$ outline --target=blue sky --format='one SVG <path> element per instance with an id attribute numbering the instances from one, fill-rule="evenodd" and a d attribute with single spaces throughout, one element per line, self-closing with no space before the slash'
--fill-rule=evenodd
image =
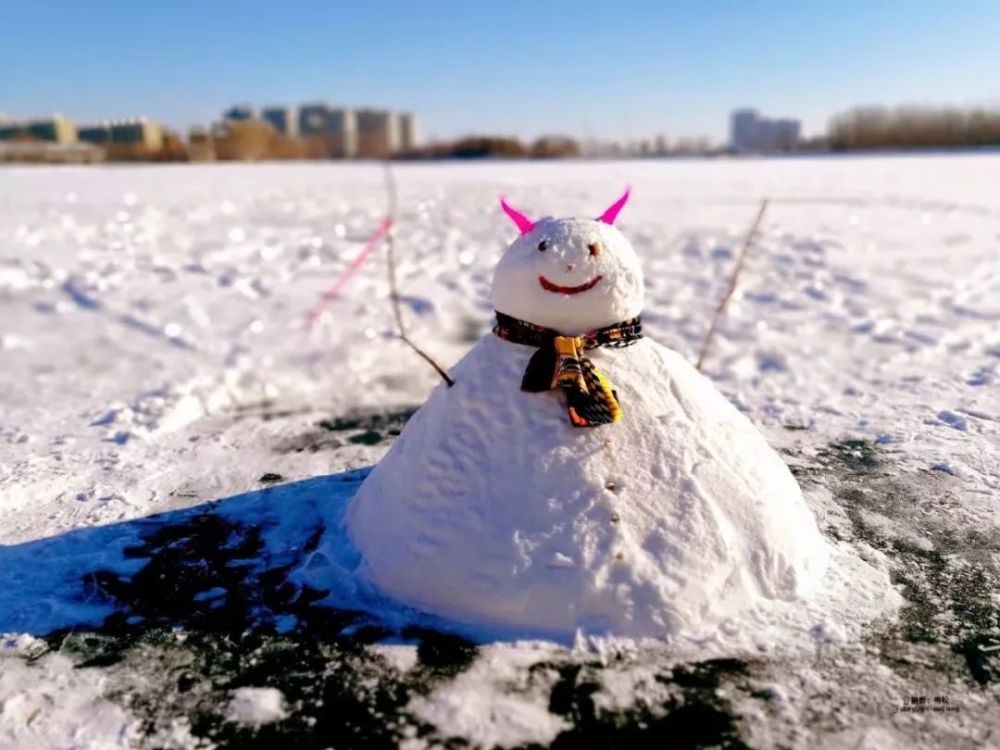
<path id="1" fill-rule="evenodd" d="M 830 115 L 855 105 L 873 103 L 1000 104 L 1000 3 L 996 0 L 871 0 L 648 2 L 618 0 L 563 2 L 396 0 L 377 2 L 216 1 L 90 2 L 0 0 L 0 113 L 20 116 L 60 111 L 79 121 L 144 114 L 176 127 L 211 123 L 230 102 L 291 103 L 318 99 L 410 109 L 418 113 L 425 134 L 447 137 L 471 131 L 531 136 L 546 132 L 617 138 L 705 136 L 723 139 L 730 109 L 750 104 L 770 114 L 801 117 L 807 133 L 821 132 Z"/>

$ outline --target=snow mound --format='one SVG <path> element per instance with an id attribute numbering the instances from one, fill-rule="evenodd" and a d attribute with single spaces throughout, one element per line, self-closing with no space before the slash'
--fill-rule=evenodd
<path id="1" fill-rule="evenodd" d="M 555 393 L 527 394 L 519 390 L 521 375 L 534 349 L 487 336 L 454 368 L 455 388 L 438 388 L 362 486 L 347 516 L 348 533 L 364 557 L 362 573 L 384 592 L 412 606 L 461 623 L 525 635 L 571 639 L 578 633 L 640 637 L 709 636 L 724 622 L 774 601 L 792 601 L 806 596 L 825 572 L 829 551 L 790 471 L 753 425 L 681 356 L 645 338 L 627 349 L 592 351 L 592 359 L 614 384 L 624 407 L 623 421 L 602 429 L 573 429 Z"/>

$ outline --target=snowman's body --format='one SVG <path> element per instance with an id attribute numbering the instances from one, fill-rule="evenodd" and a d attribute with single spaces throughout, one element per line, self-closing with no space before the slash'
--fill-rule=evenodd
<path id="1" fill-rule="evenodd" d="M 623 414 L 616 423 L 586 430 L 570 425 L 559 392 L 522 393 L 521 379 L 534 348 L 487 335 L 453 368 L 454 388 L 439 387 L 362 486 L 347 516 L 349 535 L 363 555 L 363 573 L 385 593 L 415 607 L 464 624 L 520 634 L 571 637 L 578 632 L 667 638 L 682 633 L 697 636 L 767 600 L 800 598 L 824 572 L 828 550 L 789 470 L 753 425 L 680 355 L 645 338 L 625 348 L 599 348 L 586 353 L 617 390 Z M 614 228 L 600 222 L 549 221 L 529 226 L 498 267 L 493 296 L 500 311 L 564 330 L 576 304 L 585 319 L 574 334 L 636 314 L 641 306 L 641 272 L 628 244 Z M 504 283 L 530 284 L 542 261 L 549 277 L 587 262 L 567 262 L 582 246 L 596 261 L 572 282 L 601 277 L 602 282 L 578 294 L 557 295 L 548 319 L 534 308 L 548 300 L 535 289 L 522 301 Z M 556 264 L 542 254 L 560 250 Z M 524 240 L 539 260 L 517 245 Z"/>

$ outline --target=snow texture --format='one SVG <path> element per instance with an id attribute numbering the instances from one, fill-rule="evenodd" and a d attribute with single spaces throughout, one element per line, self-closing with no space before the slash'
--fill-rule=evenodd
<path id="1" fill-rule="evenodd" d="M 381 169 L 365 164 L 3 168 L 0 178 L 0 632 L 0 734 L 1 748 L 406 747 L 541 745 L 768 747 L 988 748 L 1000 734 L 1000 558 L 1000 266 L 1000 156 L 976 155 L 599 163 L 400 165 L 396 245 L 409 334 L 450 369 L 489 330 L 491 273 L 516 231 L 496 207 L 498 193 L 538 214 L 594 215 L 620 184 L 632 183 L 634 196 L 617 221 L 645 267 L 644 325 L 650 338 L 692 361 L 762 196 L 772 201 L 706 366 L 706 376 L 763 434 L 793 471 L 832 557 L 827 574 L 805 604 L 771 599 L 750 643 L 739 636 L 748 616 L 719 626 L 726 639 L 708 644 L 587 637 L 567 645 L 501 640 L 476 644 L 442 631 L 448 626 L 381 597 L 354 574 L 359 555 L 343 537 L 332 560 L 314 550 L 325 522 L 346 509 L 368 467 L 379 462 L 416 406 L 426 402 L 439 378 L 395 341 L 383 257 L 376 253 L 309 330 L 304 315 L 362 248 L 386 211 Z M 254 728 L 224 720 L 234 690 L 266 684 L 286 696 L 286 718 Z M 895 615 L 875 601 L 888 575 L 903 601 Z M 559 551 L 552 573 L 573 573 L 571 554 Z"/>

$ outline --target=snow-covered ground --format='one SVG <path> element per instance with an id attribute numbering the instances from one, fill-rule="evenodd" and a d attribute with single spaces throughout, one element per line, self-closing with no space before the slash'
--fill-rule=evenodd
<path id="1" fill-rule="evenodd" d="M 652 644 L 470 643 L 415 622 L 357 615 L 363 596 L 348 579 L 318 602 L 297 569 L 315 544 L 322 504 L 347 502 L 361 475 L 349 472 L 374 464 L 438 377 L 395 339 L 381 250 L 309 329 L 305 315 L 363 247 L 387 209 L 381 166 L 372 164 L 13 168 L 0 171 L 0 628 L 0 730 L 0 747 L 241 746 L 284 738 L 309 746 L 427 745 L 457 737 L 483 745 L 634 743 L 668 737 L 696 744 L 807 747 L 984 746 L 998 737 L 1000 642 L 1000 155 L 759 160 L 436 165 L 397 165 L 399 279 L 411 335 L 445 365 L 453 364 L 492 324 L 488 293 L 493 266 L 513 234 L 495 199 L 502 192 L 533 215 L 595 215 L 629 183 L 634 197 L 617 222 L 643 257 L 647 282 L 646 331 L 693 360 L 761 198 L 771 199 L 762 227 L 704 370 L 765 433 L 796 472 L 825 535 L 889 569 L 905 603 L 898 616 L 846 633 L 835 616 L 814 631 L 815 654 L 791 658 L 778 642 L 765 652 L 694 661 Z"/>

